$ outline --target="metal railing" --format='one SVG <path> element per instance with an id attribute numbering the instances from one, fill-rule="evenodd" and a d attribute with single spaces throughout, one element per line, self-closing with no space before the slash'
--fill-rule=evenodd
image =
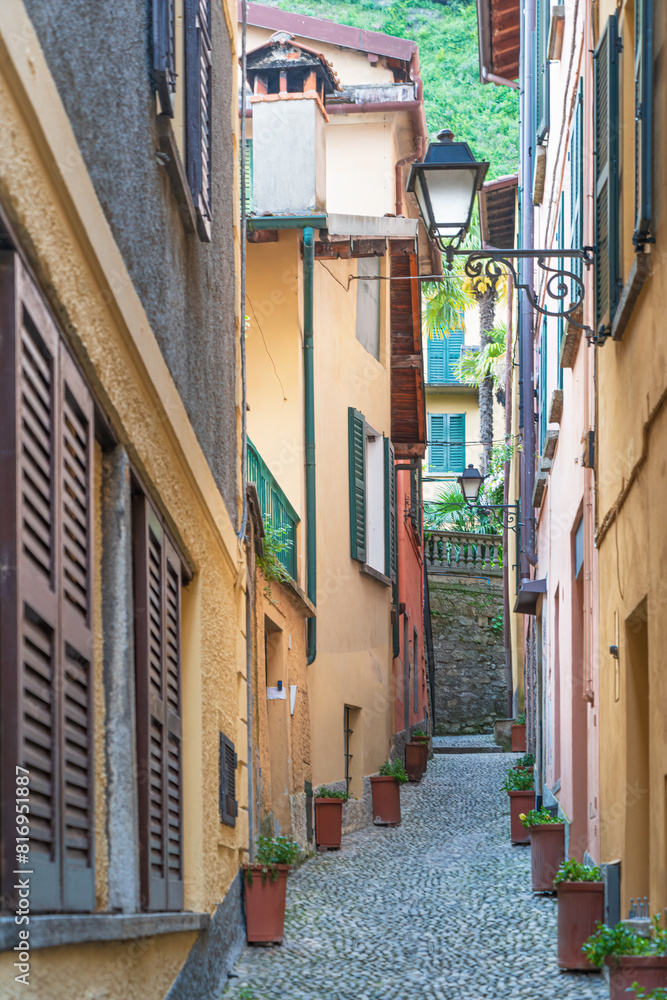
<path id="1" fill-rule="evenodd" d="M 457 531 L 429 531 L 425 540 L 427 570 L 429 574 L 460 574 L 492 576 L 502 576 L 503 561 L 502 535 L 476 533 Z"/>
<path id="2" fill-rule="evenodd" d="M 248 440 L 247 473 L 247 481 L 255 483 L 257 491 L 264 523 L 281 532 L 280 539 L 286 546 L 284 551 L 277 553 L 277 558 L 293 579 L 297 580 L 297 525 L 300 519 L 266 464 L 252 443 Z"/>

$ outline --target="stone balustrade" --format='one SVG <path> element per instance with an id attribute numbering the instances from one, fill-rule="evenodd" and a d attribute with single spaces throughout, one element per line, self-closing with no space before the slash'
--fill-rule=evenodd
<path id="1" fill-rule="evenodd" d="M 502 536 L 494 534 L 483 534 L 459 531 L 432 531 L 427 533 L 425 543 L 427 567 L 429 575 L 464 574 L 479 576 L 501 576 L 503 563 Z"/>

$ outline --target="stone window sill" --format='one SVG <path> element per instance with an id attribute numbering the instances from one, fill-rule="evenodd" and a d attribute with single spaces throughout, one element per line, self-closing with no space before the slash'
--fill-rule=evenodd
<path id="1" fill-rule="evenodd" d="M 161 934 L 197 931 L 208 928 L 211 916 L 207 913 L 181 912 L 158 912 L 156 913 L 126 914 L 107 913 L 30 916 L 29 933 L 30 950 L 35 949 L 90 942 L 131 940 Z M 0 951 L 12 950 L 19 942 L 19 928 L 16 924 L 13 916 L 1 916 L 0 921 Z"/>
<path id="2" fill-rule="evenodd" d="M 382 573 L 365 563 L 360 564 L 360 572 L 369 576 L 381 584 L 386 587 L 391 587 L 392 583 L 391 579 Z"/>

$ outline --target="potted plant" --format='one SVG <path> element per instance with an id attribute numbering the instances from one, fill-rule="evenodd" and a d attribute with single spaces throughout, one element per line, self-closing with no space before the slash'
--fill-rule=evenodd
<path id="1" fill-rule="evenodd" d="M 635 991 L 637 1000 L 667 1000 L 667 988 L 659 987 L 648 992 L 647 992 L 635 982 L 631 986 Z"/>
<path id="2" fill-rule="evenodd" d="M 526 716 L 524 710 L 517 718 L 511 727 L 511 748 L 512 752 L 526 752 Z"/>
<path id="3" fill-rule="evenodd" d="M 564 859 L 564 824 L 543 806 L 538 810 L 532 809 L 526 814 L 522 813 L 519 817 L 524 828 L 529 831 L 531 846 L 531 858 L 532 888 L 533 892 L 555 892 L 554 879 Z"/>
<path id="4" fill-rule="evenodd" d="M 421 753 L 421 766 L 422 774 L 426 773 L 428 762 L 430 735 L 419 727 L 413 732 L 409 743 L 412 745 L 419 745 Z M 407 763 L 408 759 L 408 754 L 406 749 L 406 770 L 410 778 L 410 770 Z M 416 751 L 411 750 L 411 757 L 416 757 Z"/>
<path id="5" fill-rule="evenodd" d="M 373 819 L 374 825 L 398 825 L 401 819 L 400 802 L 400 785 L 405 783 L 409 780 L 404 767 L 399 759 L 384 762 L 377 776 L 371 777 Z"/>
<path id="6" fill-rule="evenodd" d="M 667 987 L 667 932 L 660 927 L 659 916 L 655 915 L 648 937 L 640 934 L 626 923 L 622 921 L 612 928 L 598 922 L 596 931 L 584 944 L 582 950 L 593 966 L 600 968 L 604 964 L 609 965 L 610 1000 L 637 1000 L 637 989 L 644 991 Z"/>
<path id="7" fill-rule="evenodd" d="M 284 837 L 270 838 L 260 837 L 254 863 L 243 865 L 247 943 L 283 943 L 287 876 L 300 850 L 300 846 Z"/>
<path id="8" fill-rule="evenodd" d="M 534 781 L 532 769 L 522 766 L 516 766 L 509 769 L 501 789 L 507 791 L 510 799 L 511 841 L 516 844 L 529 844 L 529 835 L 524 828 L 520 818 L 520 814 L 529 812 L 535 805 Z"/>
<path id="9" fill-rule="evenodd" d="M 604 885 L 601 879 L 600 869 L 596 866 L 588 866 L 571 859 L 562 863 L 554 879 L 558 896 L 558 967 L 570 970 L 591 970 L 593 966 L 582 950 L 582 945 L 595 931 L 595 927 L 602 922 L 604 906 Z"/>
<path id="10" fill-rule="evenodd" d="M 315 798 L 315 813 L 316 841 L 317 849 L 321 851 L 340 849 L 342 832 L 342 811 L 343 803 L 348 800 L 348 793 L 341 790 L 330 789 L 323 785 Z"/>
<path id="11" fill-rule="evenodd" d="M 411 738 L 411 742 L 423 742 L 428 744 L 430 740 L 429 734 L 423 730 L 419 726 L 412 734 Z"/>
<path id="12" fill-rule="evenodd" d="M 405 745 L 405 768 L 409 781 L 414 782 L 420 782 L 426 770 L 427 750 L 427 744 L 420 742 L 407 742 Z"/>

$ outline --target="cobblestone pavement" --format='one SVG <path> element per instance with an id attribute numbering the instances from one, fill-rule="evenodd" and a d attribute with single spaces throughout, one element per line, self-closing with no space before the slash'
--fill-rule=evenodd
<path id="1" fill-rule="evenodd" d="M 450 747 L 468 747 L 472 746 L 493 747 L 497 746 L 494 739 L 493 734 L 470 734 L 472 735 L 452 736 L 436 736 L 432 737 L 433 746 Z"/>
<path id="2" fill-rule="evenodd" d="M 505 769 L 516 755 L 497 754 L 437 755 L 420 785 L 402 787 L 402 824 L 396 828 L 372 827 L 343 838 L 342 851 L 321 854 L 303 865 L 289 877 L 285 940 L 281 947 L 245 949 L 224 995 L 226 1000 L 264 1000 L 471 1000 L 585 1000 L 608 997 L 608 989 L 599 974 L 559 972 L 555 958 L 556 904 L 552 897 L 533 897 L 530 887 L 530 849 L 510 846 L 507 795 L 498 791 Z"/>

